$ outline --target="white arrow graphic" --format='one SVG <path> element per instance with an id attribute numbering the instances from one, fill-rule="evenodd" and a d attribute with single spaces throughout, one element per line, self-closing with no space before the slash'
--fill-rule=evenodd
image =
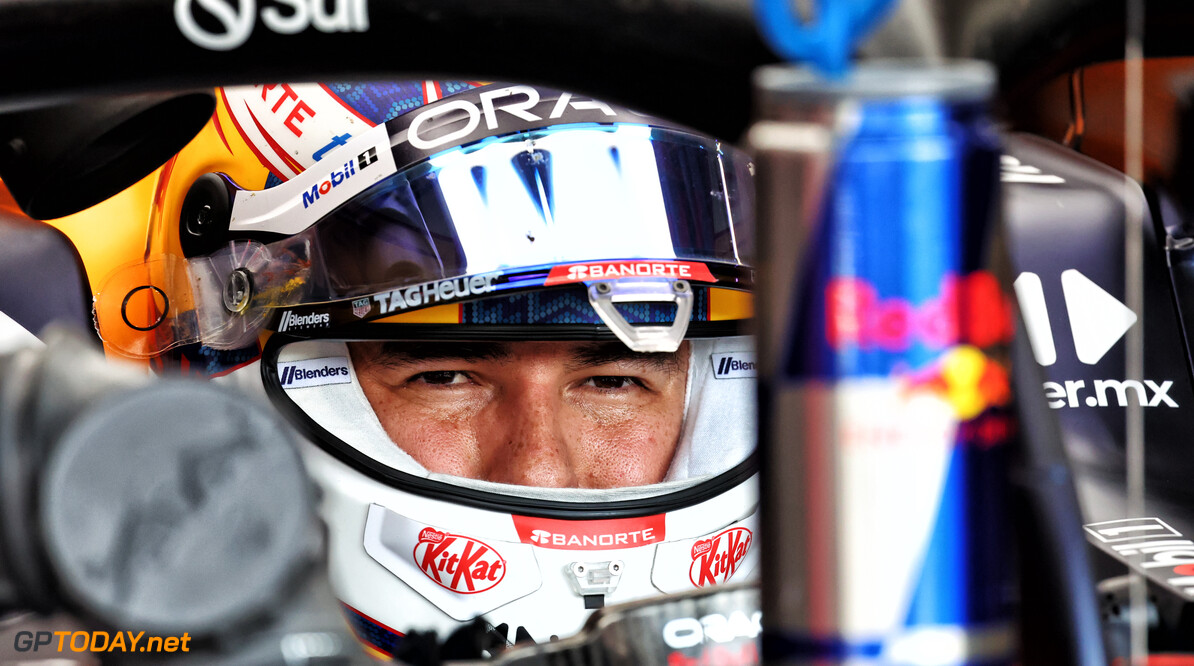
<path id="1" fill-rule="evenodd" d="M 1041 281 L 1037 274 L 1025 271 L 1018 276 L 1013 285 L 1022 313 L 1030 344 L 1037 362 L 1043 366 L 1050 366 L 1055 363 L 1057 357 Z"/>
<path id="2" fill-rule="evenodd" d="M 1130 309 L 1077 270 L 1071 269 L 1061 273 L 1062 285 L 1077 357 L 1080 361 L 1089 365 L 1095 365 L 1106 353 L 1137 321 L 1137 315 Z"/>

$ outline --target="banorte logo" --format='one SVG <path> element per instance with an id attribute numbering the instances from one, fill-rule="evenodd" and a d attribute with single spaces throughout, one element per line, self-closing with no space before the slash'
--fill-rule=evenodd
<path id="1" fill-rule="evenodd" d="M 900 297 L 880 298 L 874 284 L 855 276 L 831 279 L 826 292 L 826 336 L 829 344 L 834 350 L 854 346 L 863 350 L 904 351 L 917 342 L 930 349 L 943 349 L 962 342 L 982 348 L 1010 341 L 1013 331 L 1011 304 L 993 275 L 984 271 L 975 271 L 960 278 L 952 273 L 944 275 L 938 296 L 917 304 Z"/>
<path id="2" fill-rule="evenodd" d="M 490 546 L 474 538 L 440 531 L 427 527 L 421 531 L 413 553 L 415 563 L 432 581 L 445 588 L 461 594 L 476 594 L 490 589 L 501 583 L 506 571 L 506 561 Z"/>
<path id="3" fill-rule="evenodd" d="M 716 281 L 706 264 L 696 262 L 635 260 L 556 265 L 552 268 L 544 283 L 545 287 L 593 280 L 607 280 L 628 277 L 639 277 L 684 279 L 711 282 Z"/>
<path id="4" fill-rule="evenodd" d="M 749 529 L 742 527 L 734 527 L 723 531 L 708 539 L 698 540 L 692 548 L 692 561 L 689 574 L 691 583 L 697 587 L 723 583 L 729 580 L 734 574 L 749 550 L 753 537 Z"/>
<path id="5" fill-rule="evenodd" d="M 664 541 L 666 521 L 664 514 L 634 518 L 595 520 L 562 520 L 513 515 L 513 522 L 522 543 L 527 543 L 547 548 L 571 550 L 603 550 L 632 548 Z"/>

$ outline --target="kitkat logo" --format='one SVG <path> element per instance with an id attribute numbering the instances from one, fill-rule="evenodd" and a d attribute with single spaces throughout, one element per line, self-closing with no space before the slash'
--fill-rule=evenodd
<path id="1" fill-rule="evenodd" d="M 428 526 L 421 531 L 413 553 L 416 565 L 434 582 L 445 588 L 461 594 L 473 594 L 486 591 L 500 583 L 505 576 L 506 562 L 492 547 L 474 538 L 442 532 Z"/>
<path id="2" fill-rule="evenodd" d="M 835 349 L 854 347 L 864 350 L 905 351 L 915 344 L 938 350 L 960 343 L 967 343 L 983 348 L 1010 341 L 1013 331 L 1011 303 L 992 274 L 980 270 L 960 277 L 946 273 L 937 296 L 917 304 L 900 297 L 880 297 L 874 284 L 858 277 L 841 277 L 831 280 L 826 291 L 826 334 L 829 345 Z"/>
<path id="3" fill-rule="evenodd" d="M 549 286 L 594 280 L 607 280 L 628 277 L 649 277 L 693 280 L 705 282 L 716 282 L 706 264 L 694 262 L 664 261 L 612 261 L 561 265 L 552 268 L 544 284 Z"/>
<path id="4" fill-rule="evenodd" d="M 692 551 L 693 562 L 690 566 L 689 578 L 693 585 L 697 587 L 723 583 L 730 579 L 734 574 L 749 550 L 753 536 L 749 529 L 742 527 L 734 527 L 726 530 L 708 539 L 698 540 L 694 545 Z"/>
<path id="5" fill-rule="evenodd" d="M 574 550 L 597 550 L 630 548 L 663 541 L 665 536 L 665 516 L 661 514 L 637 518 L 600 520 L 578 520 L 574 521 L 518 516 L 512 516 L 516 530 L 522 542 L 548 548 Z"/>

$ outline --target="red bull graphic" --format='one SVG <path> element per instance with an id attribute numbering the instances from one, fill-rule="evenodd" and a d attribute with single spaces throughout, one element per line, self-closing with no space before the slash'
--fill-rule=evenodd
<path id="1" fill-rule="evenodd" d="M 506 562 L 492 547 L 474 538 L 440 531 L 427 527 L 421 531 L 413 553 L 415 563 L 432 581 L 445 588 L 461 594 L 473 594 L 486 591 L 498 585 L 505 576 Z"/>
<path id="2" fill-rule="evenodd" d="M 1009 374 L 1006 368 L 973 345 L 959 345 L 949 350 L 930 366 L 908 376 L 910 390 L 927 389 L 941 396 L 948 402 L 959 419 L 968 420 L 977 416 L 991 406 L 1007 406 L 1011 398 L 1011 387 Z"/>
<path id="3" fill-rule="evenodd" d="M 901 352 L 918 343 L 930 349 L 939 350 L 964 341 L 982 348 L 1009 342 L 1014 332 L 1011 304 L 993 275 L 985 271 L 975 271 L 960 278 L 954 273 L 945 273 L 938 296 L 917 304 L 900 297 L 881 298 L 873 283 L 858 277 L 840 277 L 830 280 L 826 294 L 826 338 L 831 348 L 839 350 L 852 346 L 865 350 Z"/>
<path id="4" fill-rule="evenodd" d="M 749 529 L 742 527 L 736 527 L 725 530 L 710 539 L 698 540 L 694 545 L 692 551 L 693 562 L 690 566 L 689 579 L 695 587 L 724 583 L 732 577 L 748 552 L 752 542 L 753 535 Z"/>

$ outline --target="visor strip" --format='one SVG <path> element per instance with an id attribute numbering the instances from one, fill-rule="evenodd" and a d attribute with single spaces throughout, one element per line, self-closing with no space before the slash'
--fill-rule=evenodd
<path id="1" fill-rule="evenodd" d="M 373 619 L 354 608 L 342 602 L 348 624 L 360 642 L 388 658 L 392 659 L 405 635 Z"/>

